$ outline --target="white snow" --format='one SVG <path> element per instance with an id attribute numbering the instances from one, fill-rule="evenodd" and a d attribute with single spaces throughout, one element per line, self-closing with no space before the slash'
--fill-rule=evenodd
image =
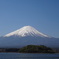
<path id="1" fill-rule="evenodd" d="M 25 26 L 17 30 L 6 35 L 3 37 L 15 36 L 25 37 L 26 36 L 37 36 L 44 37 L 48 37 L 48 36 L 38 31 L 34 28 L 30 26 Z"/>

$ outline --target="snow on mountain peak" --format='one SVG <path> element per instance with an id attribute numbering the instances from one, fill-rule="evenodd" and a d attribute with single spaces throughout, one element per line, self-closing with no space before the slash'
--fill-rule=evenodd
<path id="1" fill-rule="evenodd" d="M 37 36 L 44 37 L 48 37 L 48 36 L 38 31 L 34 28 L 30 26 L 25 26 L 17 30 L 6 35 L 3 37 L 15 36 L 25 37 L 26 36 Z"/>

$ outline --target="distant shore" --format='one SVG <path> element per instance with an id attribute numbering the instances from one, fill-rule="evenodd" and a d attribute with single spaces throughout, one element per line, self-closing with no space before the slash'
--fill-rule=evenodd
<path id="1" fill-rule="evenodd" d="M 0 52 L 4 52 L 9 53 L 9 52 L 18 53 L 57 53 L 52 49 L 43 45 L 27 45 L 27 46 L 20 48 L 0 48 Z"/>

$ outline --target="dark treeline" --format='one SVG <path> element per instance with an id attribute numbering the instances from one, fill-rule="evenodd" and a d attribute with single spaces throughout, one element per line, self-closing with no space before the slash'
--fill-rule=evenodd
<path id="1" fill-rule="evenodd" d="M 26 53 L 55 53 L 52 49 L 43 45 L 38 46 L 40 45 L 27 45 L 27 46 L 20 48 L 0 48 L 0 52 L 13 52 Z"/>
<path id="2" fill-rule="evenodd" d="M 18 52 L 19 48 L 0 48 L 0 52 Z"/>

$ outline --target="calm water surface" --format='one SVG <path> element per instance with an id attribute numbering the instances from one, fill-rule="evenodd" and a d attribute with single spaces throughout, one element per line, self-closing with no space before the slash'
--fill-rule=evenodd
<path id="1" fill-rule="evenodd" d="M 59 54 L 41 54 L 35 53 L 37 54 L 29 53 L 0 53 L 0 59 L 59 59 Z"/>

